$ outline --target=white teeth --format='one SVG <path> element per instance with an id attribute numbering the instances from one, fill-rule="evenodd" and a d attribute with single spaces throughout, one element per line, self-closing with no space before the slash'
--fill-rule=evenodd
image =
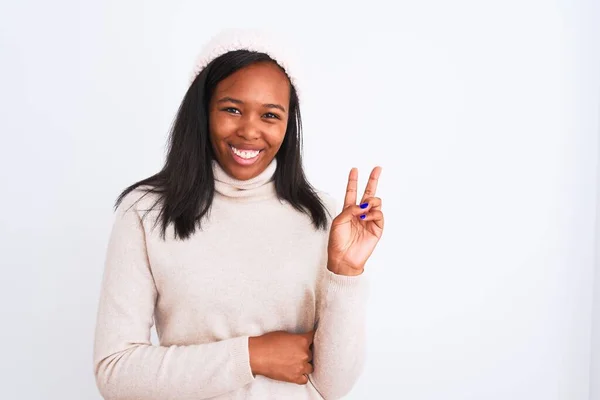
<path id="1" fill-rule="evenodd" d="M 245 151 L 239 150 L 232 146 L 231 147 L 232 149 L 235 154 L 242 158 L 247 159 L 251 159 L 256 157 L 260 152 L 259 150 L 253 151 Z"/>

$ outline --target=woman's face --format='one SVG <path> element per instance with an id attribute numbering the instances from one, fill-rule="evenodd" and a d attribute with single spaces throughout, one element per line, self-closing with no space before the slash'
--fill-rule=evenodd
<path id="1" fill-rule="evenodd" d="M 209 105 L 209 128 L 211 143 L 218 162 L 229 175 L 240 180 L 248 180 L 262 173 L 274 158 L 284 139 L 288 118 L 290 95 L 290 86 L 287 76 L 276 64 L 262 62 L 253 64 L 237 71 L 217 84 Z"/>

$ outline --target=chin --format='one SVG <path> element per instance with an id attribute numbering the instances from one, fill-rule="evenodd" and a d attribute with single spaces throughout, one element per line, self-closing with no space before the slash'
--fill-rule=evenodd
<path id="1" fill-rule="evenodd" d="M 232 177 L 238 180 L 248 180 L 260 174 L 266 167 L 261 163 L 249 166 L 242 166 L 233 161 L 232 161 L 227 158 L 225 162 L 219 161 L 224 170 Z"/>
<path id="2" fill-rule="evenodd" d="M 231 172 L 232 170 L 232 175 L 235 179 L 240 180 L 247 180 L 251 179 L 256 176 L 259 175 L 262 170 L 262 169 L 256 167 L 250 168 L 237 168 L 239 167 L 235 165 L 230 168 Z"/>

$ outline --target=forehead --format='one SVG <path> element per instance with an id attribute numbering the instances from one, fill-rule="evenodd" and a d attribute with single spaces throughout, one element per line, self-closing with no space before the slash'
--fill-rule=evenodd
<path id="1" fill-rule="evenodd" d="M 274 100 L 285 102 L 289 101 L 290 87 L 289 80 L 283 71 L 275 64 L 267 62 L 252 64 L 237 71 L 217 84 L 215 91 L 215 97 L 227 96 L 236 97 L 244 101 L 272 102 Z"/>

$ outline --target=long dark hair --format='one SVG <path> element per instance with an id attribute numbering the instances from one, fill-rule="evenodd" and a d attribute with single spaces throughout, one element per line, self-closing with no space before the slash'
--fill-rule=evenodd
<path id="1" fill-rule="evenodd" d="M 174 224 L 176 238 L 187 239 L 197 229 L 201 229 L 201 221 L 210 210 L 215 192 L 212 162 L 214 155 L 210 141 L 208 117 L 210 100 L 218 83 L 238 70 L 256 62 L 271 62 L 277 65 L 285 72 L 268 54 L 246 50 L 237 50 L 223 54 L 208 64 L 196 77 L 187 91 L 179 108 L 169 135 L 168 148 L 165 164 L 161 171 L 126 188 L 117 198 L 114 208 L 118 208 L 124 197 L 137 188 L 146 192 L 157 194 L 157 199 L 153 207 L 160 206 L 160 212 L 156 222 L 161 224 L 161 237 L 165 237 L 166 230 L 170 222 Z M 310 216 L 316 229 L 325 229 L 327 224 L 326 208 L 314 189 L 308 181 L 302 167 L 302 129 L 298 97 L 295 87 L 290 81 L 290 93 L 289 118 L 283 142 L 276 156 L 277 164 L 274 181 L 278 197 L 289 202 L 294 208 Z"/>

